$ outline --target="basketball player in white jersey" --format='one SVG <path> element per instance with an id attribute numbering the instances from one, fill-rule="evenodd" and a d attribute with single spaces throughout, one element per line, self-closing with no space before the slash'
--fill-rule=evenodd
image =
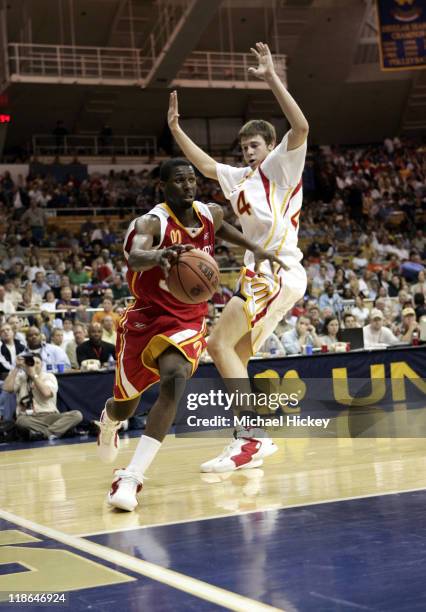
<path id="1" fill-rule="evenodd" d="M 184 133 L 179 124 L 177 93 L 171 93 L 168 114 L 168 123 L 175 140 L 186 156 L 204 176 L 218 180 L 225 195 L 239 219 L 244 235 L 275 255 L 284 263 L 284 268 L 272 270 L 266 261 L 256 272 L 252 255 L 247 251 L 235 295 L 226 306 L 208 341 L 208 350 L 219 372 L 230 387 L 236 379 L 245 379 L 246 385 L 242 392 L 249 391 L 247 364 L 249 359 L 273 331 L 280 320 L 304 294 L 306 289 L 306 273 L 301 264 L 302 254 L 297 246 L 300 208 L 302 204 L 301 179 L 305 161 L 309 126 L 302 112 L 277 75 L 269 48 L 265 43 L 256 43 L 256 48 L 251 49 L 258 62 L 258 67 L 249 68 L 250 73 L 267 82 L 290 125 L 290 129 L 277 146 L 274 126 L 263 120 L 248 121 L 238 133 L 246 167 L 238 168 L 218 163 L 202 150 Z M 263 463 L 263 459 L 276 451 L 277 447 L 261 429 L 241 428 L 234 433 L 234 439 L 218 457 L 202 464 L 201 472 L 220 472 L 244 468 L 257 467 Z M 248 406 L 247 416 L 253 415 L 253 407 Z"/>

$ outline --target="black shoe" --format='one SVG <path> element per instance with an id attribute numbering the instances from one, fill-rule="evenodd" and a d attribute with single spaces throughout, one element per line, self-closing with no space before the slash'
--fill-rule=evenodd
<path id="1" fill-rule="evenodd" d="M 32 442 L 41 441 L 46 439 L 44 435 L 42 433 L 38 432 L 29 432 L 28 437 L 28 441 Z"/>

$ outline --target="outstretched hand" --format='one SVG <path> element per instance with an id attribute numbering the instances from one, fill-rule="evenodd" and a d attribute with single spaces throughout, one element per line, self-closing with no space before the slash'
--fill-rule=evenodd
<path id="1" fill-rule="evenodd" d="M 166 278 L 169 272 L 172 265 L 177 262 L 180 254 L 193 249 L 193 245 L 184 245 L 178 244 L 158 251 L 158 264 L 162 269 Z"/>
<path id="2" fill-rule="evenodd" d="M 289 270 L 289 267 L 285 264 L 272 252 L 267 251 L 259 247 L 253 252 L 255 263 L 255 271 L 258 272 L 260 265 L 264 260 L 269 261 L 272 273 L 282 268 L 284 270 Z"/>
<path id="3" fill-rule="evenodd" d="M 273 60 L 270 50 L 267 44 L 260 42 L 256 43 L 256 48 L 251 48 L 251 52 L 253 53 L 256 58 L 258 62 L 258 68 L 250 67 L 248 70 L 250 74 L 255 76 L 260 79 L 265 79 L 272 76 L 275 72 Z"/>
<path id="4" fill-rule="evenodd" d="M 178 127 L 179 123 L 178 100 L 177 92 L 173 91 L 170 95 L 169 100 L 169 105 L 167 119 L 170 130 L 174 129 L 174 128 Z"/>

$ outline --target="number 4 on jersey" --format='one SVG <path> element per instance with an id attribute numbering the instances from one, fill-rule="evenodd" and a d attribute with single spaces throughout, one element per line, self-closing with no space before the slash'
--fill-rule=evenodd
<path id="1" fill-rule="evenodd" d="M 249 203 L 245 201 L 245 196 L 244 191 L 241 191 L 238 198 L 237 203 L 237 210 L 240 216 L 246 213 L 251 216 L 251 207 Z"/>

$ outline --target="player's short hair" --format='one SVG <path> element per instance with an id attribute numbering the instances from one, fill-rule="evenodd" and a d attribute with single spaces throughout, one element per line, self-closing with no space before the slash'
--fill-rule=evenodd
<path id="1" fill-rule="evenodd" d="M 238 134 L 238 138 L 240 142 L 242 138 L 247 138 L 259 135 L 264 139 L 267 145 L 274 144 L 276 141 L 276 132 L 274 126 L 270 123 L 264 120 L 251 120 L 243 125 Z"/>
<path id="2" fill-rule="evenodd" d="M 189 167 L 193 167 L 191 163 L 187 160 L 183 158 L 174 158 L 162 163 L 160 169 L 160 180 L 163 182 L 167 182 L 172 174 L 174 168 L 181 166 Z"/>

